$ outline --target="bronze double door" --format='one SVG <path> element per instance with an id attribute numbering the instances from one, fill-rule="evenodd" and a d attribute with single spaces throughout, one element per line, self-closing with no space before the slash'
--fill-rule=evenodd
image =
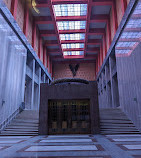
<path id="1" fill-rule="evenodd" d="M 89 100 L 50 100 L 48 105 L 48 120 L 49 134 L 87 134 L 91 133 L 90 115 L 90 104 Z"/>

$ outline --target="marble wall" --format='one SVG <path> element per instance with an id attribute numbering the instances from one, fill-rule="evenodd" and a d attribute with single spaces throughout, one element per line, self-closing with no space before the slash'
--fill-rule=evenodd
<path id="1" fill-rule="evenodd" d="M 10 117 L 13 117 L 10 115 L 15 114 L 15 112 L 17 111 L 24 101 L 24 91 L 25 83 L 26 59 L 27 51 L 26 49 L 17 37 L 11 28 L 5 20 L 1 14 L 0 16 L 0 125 Z"/>
<path id="2" fill-rule="evenodd" d="M 123 111 L 125 112 L 138 128 L 139 129 L 141 130 L 141 41 L 140 43 L 141 35 L 141 0 L 139 0 L 138 3 L 135 8 L 126 25 L 117 43 L 115 48 L 116 56 L 117 76 L 118 81 L 119 95 L 120 106 Z"/>
<path id="3" fill-rule="evenodd" d="M 141 42 L 136 49 L 132 52 L 130 56 L 124 57 L 117 57 L 117 66 L 118 78 L 119 90 L 119 94 L 120 106 L 125 113 L 129 116 L 136 126 L 140 128 L 141 131 Z"/>

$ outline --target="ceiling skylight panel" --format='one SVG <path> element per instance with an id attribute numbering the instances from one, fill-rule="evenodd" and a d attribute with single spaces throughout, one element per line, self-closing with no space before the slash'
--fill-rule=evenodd
<path id="1" fill-rule="evenodd" d="M 123 32 L 120 38 L 122 39 L 123 38 L 128 38 L 126 39 L 131 38 L 141 38 L 141 32 Z"/>
<path id="2" fill-rule="evenodd" d="M 117 47 L 132 47 L 137 43 L 135 42 L 118 42 L 116 46 Z"/>
<path id="3" fill-rule="evenodd" d="M 63 55 L 67 56 L 65 55 L 84 55 L 84 51 L 65 51 L 64 50 Z"/>
<path id="4" fill-rule="evenodd" d="M 76 4 L 74 8 L 75 17 L 76 16 L 80 16 L 81 14 L 81 8 L 80 4 Z"/>
<path id="5" fill-rule="evenodd" d="M 86 21 L 63 21 L 61 22 L 57 22 L 58 28 L 60 30 L 70 30 L 81 29 L 85 29 L 86 25 Z"/>
<path id="6" fill-rule="evenodd" d="M 126 28 L 141 28 L 141 19 L 136 19 L 138 20 L 129 20 L 129 22 L 127 24 Z"/>
<path id="7" fill-rule="evenodd" d="M 73 34 L 60 34 L 60 39 L 63 40 L 84 40 L 85 38 L 85 34 L 83 33 L 77 33 Z"/>
<path id="8" fill-rule="evenodd" d="M 83 16 L 87 14 L 87 4 L 62 4 L 60 5 L 54 5 L 55 12 L 56 16 Z"/>
<path id="9" fill-rule="evenodd" d="M 79 48 L 84 48 L 84 43 L 70 43 L 66 44 L 62 44 L 62 48 L 64 49 L 68 49 Z"/>
<path id="10" fill-rule="evenodd" d="M 128 54 L 130 51 L 131 50 L 115 50 L 116 54 Z"/>

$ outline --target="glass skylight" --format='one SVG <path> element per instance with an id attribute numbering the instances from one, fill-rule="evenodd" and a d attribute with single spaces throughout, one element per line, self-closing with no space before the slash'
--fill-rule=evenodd
<path id="1" fill-rule="evenodd" d="M 141 28 L 141 19 L 136 19 L 138 20 L 133 19 L 132 20 L 128 20 L 130 21 L 128 22 L 126 28 Z"/>
<path id="2" fill-rule="evenodd" d="M 129 50 L 115 50 L 116 52 L 116 54 L 127 54 L 131 51 Z"/>
<path id="3" fill-rule="evenodd" d="M 60 5 L 54 5 L 55 12 L 56 16 L 82 16 L 87 14 L 87 4 L 62 4 Z"/>
<path id="4" fill-rule="evenodd" d="M 123 32 L 120 38 L 122 39 L 123 38 L 128 38 L 126 39 L 131 38 L 141 38 L 141 32 Z"/>
<path id="5" fill-rule="evenodd" d="M 65 51 L 62 53 L 66 56 L 67 55 L 83 55 L 84 53 L 84 51 Z"/>
<path id="6" fill-rule="evenodd" d="M 118 42 L 116 46 L 117 47 L 132 47 L 137 43 L 135 42 Z"/>
<path id="7" fill-rule="evenodd" d="M 84 40 L 85 38 L 85 34 L 83 33 L 77 33 L 73 34 L 60 34 L 60 39 L 63 40 Z"/>
<path id="8" fill-rule="evenodd" d="M 141 3 L 137 3 L 139 4 L 137 5 L 135 10 L 133 14 L 141 14 Z"/>
<path id="9" fill-rule="evenodd" d="M 65 49 L 79 48 L 84 48 L 84 43 L 71 43 L 69 44 L 62 44 L 62 48 Z"/>
<path id="10" fill-rule="evenodd" d="M 81 29 L 85 29 L 86 25 L 86 21 L 63 21 L 61 22 L 57 22 L 58 28 L 60 30 L 70 30 Z"/>

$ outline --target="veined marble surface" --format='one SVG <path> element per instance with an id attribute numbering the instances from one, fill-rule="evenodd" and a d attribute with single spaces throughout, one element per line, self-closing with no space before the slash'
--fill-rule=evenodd
<path id="1" fill-rule="evenodd" d="M 37 152 L 42 151 L 78 151 L 82 150 L 83 151 L 98 150 L 96 146 L 94 145 L 84 145 L 86 146 L 82 145 L 80 146 L 32 146 L 25 150 L 26 151 L 39 151 Z"/>

